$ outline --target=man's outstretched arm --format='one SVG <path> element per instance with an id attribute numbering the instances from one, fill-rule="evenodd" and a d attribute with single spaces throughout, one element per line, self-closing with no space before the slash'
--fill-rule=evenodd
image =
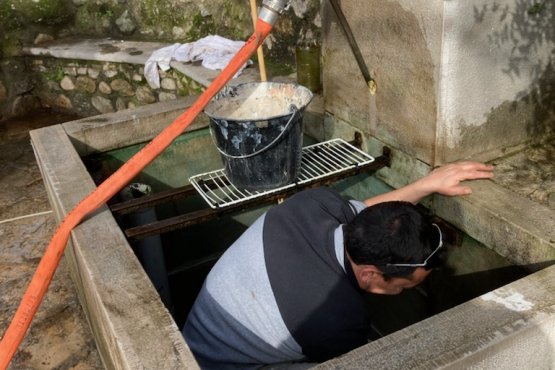
<path id="1" fill-rule="evenodd" d="M 398 189 L 365 200 L 364 203 L 368 206 L 387 201 L 407 201 L 415 204 L 425 197 L 433 193 L 451 196 L 464 195 L 471 194 L 471 188 L 460 183 L 463 181 L 479 179 L 493 178 L 493 166 L 471 161 L 462 161 L 445 165 L 435 169 L 427 175 L 416 181 Z"/>

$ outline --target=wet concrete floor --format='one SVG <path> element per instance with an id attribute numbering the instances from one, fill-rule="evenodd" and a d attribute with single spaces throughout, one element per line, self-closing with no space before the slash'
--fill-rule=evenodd
<path id="1" fill-rule="evenodd" d="M 36 267 L 55 229 L 55 220 L 50 208 L 40 173 L 31 146 L 28 132 L 34 129 L 78 118 L 61 115 L 45 110 L 33 113 L 28 116 L 0 123 L 0 218 L 0 335 L 5 332 Z M 12 360 L 9 369 L 49 370 L 54 369 L 92 370 L 103 369 L 92 335 L 79 302 L 64 259 L 61 263 L 42 303 L 18 351 Z"/>

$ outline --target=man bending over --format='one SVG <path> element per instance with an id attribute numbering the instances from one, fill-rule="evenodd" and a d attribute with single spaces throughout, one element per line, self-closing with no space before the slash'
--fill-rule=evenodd
<path id="1" fill-rule="evenodd" d="M 470 188 L 460 183 L 465 180 L 492 178 L 493 167 L 475 162 L 460 162 L 441 167 L 413 183 L 399 189 L 368 199 L 363 202 L 345 199 L 335 191 L 325 187 L 299 192 L 263 215 L 225 252 L 210 272 L 182 330 L 186 340 L 202 369 L 259 368 L 268 364 L 304 362 L 321 362 L 345 353 L 368 342 L 371 334 L 368 308 L 362 293 L 397 294 L 422 282 L 438 263 L 437 255 L 443 244 L 441 230 L 416 208 L 415 204 L 432 193 L 454 196 L 470 194 Z"/>

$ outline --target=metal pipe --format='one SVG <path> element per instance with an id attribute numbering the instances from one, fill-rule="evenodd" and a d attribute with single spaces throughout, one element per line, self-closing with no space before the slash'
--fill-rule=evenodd
<path id="1" fill-rule="evenodd" d="M 172 312 L 173 308 L 162 243 L 160 235 L 154 235 L 135 241 L 131 245 L 133 250 L 158 293 L 162 301 L 168 310 Z M 134 227 L 150 223 L 157 222 L 156 211 L 154 207 L 147 207 L 129 214 L 122 218 L 123 224 L 127 227 Z M 120 193 L 121 197 L 125 200 L 140 199 L 151 195 L 151 186 L 141 183 L 132 183 L 124 188 Z"/>
<path id="2" fill-rule="evenodd" d="M 258 15 L 258 19 L 259 19 L 273 26 L 277 20 L 280 15 L 290 7 L 291 0 L 287 1 L 283 0 L 264 0 L 261 8 Z"/>

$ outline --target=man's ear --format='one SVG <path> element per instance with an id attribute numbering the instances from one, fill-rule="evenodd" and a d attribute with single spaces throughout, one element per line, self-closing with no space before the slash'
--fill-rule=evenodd
<path id="1" fill-rule="evenodd" d="M 376 279 L 376 278 L 380 278 L 383 274 L 383 272 L 373 265 L 363 265 L 365 266 L 361 266 L 360 273 L 361 280 L 366 284 Z"/>

